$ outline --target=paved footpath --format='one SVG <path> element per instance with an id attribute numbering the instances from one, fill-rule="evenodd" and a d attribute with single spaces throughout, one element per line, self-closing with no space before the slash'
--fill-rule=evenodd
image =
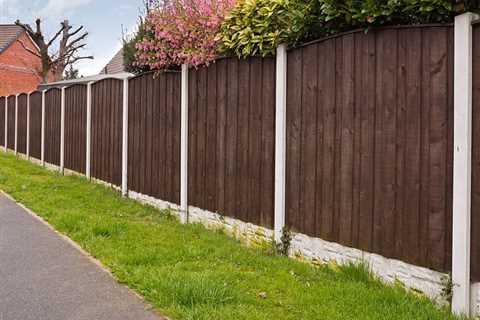
<path id="1" fill-rule="evenodd" d="M 127 288 L 117 283 L 110 275 L 77 249 L 70 243 L 28 212 L 0 193 L 0 320 L 157 320 L 162 319 L 153 313 L 145 303 Z"/>

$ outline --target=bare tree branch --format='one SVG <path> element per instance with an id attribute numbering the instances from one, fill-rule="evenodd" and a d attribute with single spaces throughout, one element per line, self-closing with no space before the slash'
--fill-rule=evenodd
<path id="1" fill-rule="evenodd" d="M 47 47 L 50 47 L 54 42 L 60 35 L 62 33 L 64 29 L 63 28 L 59 30 L 52 39 L 48 42 Z"/>
<path id="2" fill-rule="evenodd" d="M 37 52 L 36 52 L 33 50 L 27 47 L 24 42 L 19 39 L 17 39 L 17 43 L 18 41 L 24 49 L 31 54 L 32 54 L 40 58 L 41 58 L 41 55 Z"/>
<path id="3" fill-rule="evenodd" d="M 73 64 L 78 61 L 80 60 L 89 59 L 94 59 L 94 57 L 92 56 L 83 56 L 79 57 L 76 57 L 70 60 L 69 61 L 69 65 Z"/>
<path id="4" fill-rule="evenodd" d="M 83 26 L 80 26 L 78 29 L 71 33 L 69 33 L 69 35 L 70 37 L 74 36 L 84 28 Z"/>
<path id="5" fill-rule="evenodd" d="M 24 24 L 17 20 L 16 24 L 22 27 L 29 35 L 38 46 L 40 52 L 36 52 L 28 48 L 22 42 L 22 46 L 29 52 L 40 58 L 42 63 L 42 76 L 45 82 L 53 76 L 53 80 L 62 80 L 65 68 L 80 60 L 87 59 L 93 59 L 93 56 L 77 56 L 80 50 L 84 49 L 86 45 L 85 41 L 88 35 L 88 31 L 80 35 L 79 34 L 84 28 L 82 25 L 70 32 L 74 27 L 70 25 L 68 20 L 65 20 L 60 23 L 60 28 L 51 39 L 47 42 L 42 32 L 41 25 L 41 19 L 35 20 L 36 28 L 34 31 L 28 24 Z M 51 48 L 54 44 L 59 39 L 58 50 L 52 53 Z"/>

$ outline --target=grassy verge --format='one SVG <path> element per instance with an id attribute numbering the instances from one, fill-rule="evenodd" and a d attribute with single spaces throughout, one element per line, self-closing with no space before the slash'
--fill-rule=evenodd
<path id="1" fill-rule="evenodd" d="M 418 297 L 398 287 L 382 285 L 361 268 L 351 266 L 339 268 L 325 267 L 314 267 L 290 259 L 269 254 L 266 250 L 245 248 L 220 232 L 209 231 L 198 225 L 181 225 L 168 214 L 130 200 L 124 199 L 117 193 L 105 187 L 90 183 L 80 177 L 63 177 L 10 155 L 0 154 L 0 188 L 44 218 L 58 230 L 71 238 L 110 269 L 117 279 L 142 295 L 162 313 L 174 319 L 407 319 L 454 319 L 444 310 L 440 310 L 425 298 Z"/>

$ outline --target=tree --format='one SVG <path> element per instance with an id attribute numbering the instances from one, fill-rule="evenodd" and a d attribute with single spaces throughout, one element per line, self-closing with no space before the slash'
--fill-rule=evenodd
<path id="1" fill-rule="evenodd" d="M 70 80 L 79 79 L 80 77 L 79 70 L 73 67 L 73 65 L 70 65 L 68 70 L 65 71 L 65 74 L 63 78 L 65 80 Z"/>
<path id="2" fill-rule="evenodd" d="M 42 68 L 41 73 L 43 83 L 48 82 L 50 74 L 55 82 L 63 79 L 64 72 L 68 66 L 73 66 L 77 61 L 85 59 L 93 59 L 93 56 L 85 56 L 79 55 L 80 50 L 86 47 L 85 41 L 89 32 L 82 32 L 84 27 L 81 26 L 72 31 L 73 28 L 67 19 L 60 23 L 60 28 L 50 40 L 46 40 L 41 28 L 41 20 L 37 18 L 35 31 L 28 24 L 24 24 L 17 20 L 16 24 L 22 27 L 34 41 L 39 48 L 38 52 L 30 49 L 25 44 L 18 40 L 25 50 L 41 59 Z M 58 46 L 55 44 L 58 39 Z"/>
<path id="3" fill-rule="evenodd" d="M 127 31 L 122 29 L 123 57 L 125 69 L 125 71 L 137 74 L 144 72 L 149 71 L 149 66 L 143 66 L 135 64 L 137 52 L 136 45 L 146 36 L 145 23 L 145 18 L 153 7 L 155 7 L 158 5 L 151 0 L 143 0 L 143 8 L 140 10 L 137 25 L 137 30 L 133 34 L 129 35 Z"/>

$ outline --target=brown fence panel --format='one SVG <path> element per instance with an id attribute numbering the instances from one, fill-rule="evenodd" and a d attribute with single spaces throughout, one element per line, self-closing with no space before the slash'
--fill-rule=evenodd
<path id="1" fill-rule="evenodd" d="M 37 91 L 30 94 L 30 119 L 29 124 L 30 128 L 29 133 L 29 150 L 30 156 L 37 159 L 41 159 L 41 139 L 42 103 L 42 93 Z"/>
<path id="2" fill-rule="evenodd" d="M 17 125 L 17 151 L 22 154 L 26 154 L 27 138 L 27 102 L 28 98 L 27 94 L 22 94 L 18 96 L 18 109 L 17 118 L 18 116 Z"/>
<path id="3" fill-rule="evenodd" d="M 129 80 L 129 111 L 128 186 L 130 190 L 161 199 L 173 203 L 179 204 L 180 200 L 180 97 L 181 73 L 177 72 L 161 73 L 155 77 L 151 74 L 145 74 Z"/>
<path id="4" fill-rule="evenodd" d="M 472 227 L 471 240 L 471 276 L 474 281 L 480 281 L 480 24 L 475 24 L 473 28 L 473 85 L 472 128 L 472 177 L 471 222 Z"/>
<path id="5" fill-rule="evenodd" d="M 123 105 L 122 101 L 123 91 L 123 81 L 114 79 L 106 79 L 92 84 L 92 120 L 91 161 L 92 177 L 119 186 L 121 185 L 122 160 L 122 111 Z"/>
<path id="6" fill-rule="evenodd" d="M 453 29 L 450 25 L 425 27 L 389 28 L 367 32 L 354 32 L 323 40 L 291 51 L 288 60 L 287 135 L 287 223 L 293 230 L 371 252 L 441 271 L 449 271 L 451 264 L 453 102 Z"/>
<path id="7" fill-rule="evenodd" d="M 5 105 L 6 97 L 0 97 L 0 146 L 4 147 L 5 145 Z"/>
<path id="8" fill-rule="evenodd" d="M 245 221 L 268 227 L 273 227 L 274 147 L 275 72 L 275 59 L 251 58 L 247 60 L 239 60 L 235 58 L 221 59 L 209 67 L 191 71 L 189 78 L 189 197 L 190 205 L 236 218 Z"/>
<path id="9" fill-rule="evenodd" d="M 44 156 L 47 163 L 59 166 L 60 164 L 60 158 L 61 112 L 61 89 L 50 89 L 45 94 L 45 140 L 44 144 L 45 152 Z"/>
<path id="10" fill-rule="evenodd" d="M 87 104 L 87 85 L 75 85 L 65 89 L 65 155 L 65 168 L 81 173 L 85 174 L 86 168 L 86 126 Z"/>
<path id="11" fill-rule="evenodd" d="M 7 126 L 7 147 L 12 150 L 16 149 L 15 148 L 15 113 L 16 97 L 14 96 L 9 96 L 7 102 L 8 100 L 7 121 L 8 121 Z"/>

